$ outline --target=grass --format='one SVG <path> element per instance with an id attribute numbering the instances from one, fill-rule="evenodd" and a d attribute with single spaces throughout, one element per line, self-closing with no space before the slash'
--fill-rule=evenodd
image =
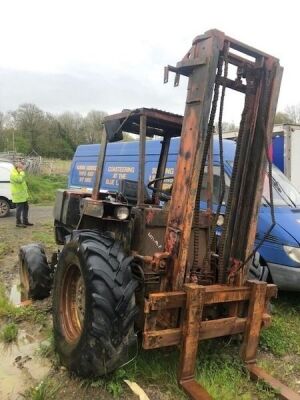
<path id="1" fill-rule="evenodd" d="M 225 400 L 249 400 L 253 399 L 272 400 L 278 398 L 277 393 L 262 382 L 255 383 L 251 381 L 239 357 L 239 344 L 233 341 L 217 340 L 200 342 L 200 349 L 197 360 L 196 379 L 203 385 L 213 398 Z M 148 391 L 164 393 L 164 400 L 183 400 L 187 398 L 177 384 L 177 369 L 180 355 L 178 350 L 170 350 L 162 349 L 149 351 L 140 350 L 140 354 L 129 364 L 108 377 L 94 380 L 86 379 L 82 381 L 80 386 L 85 389 L 92 388 L 105 390 L 117 399 L 126 394 L 127 387 L 123 380 L 126 379 L 137 382 L 140 386 Z M 294 382 L 299 379 L 300 369 L 300 363 L 295 362 L 295 358 L 289 359 L 299 353 L 300 345 L 300 304 L 298 304 L 298 294 L 290 294 L 280 293 L 279 300 L 275 301 L 273 309 L 273 324 L 270 328 L 262 330 L 261 345 L 261 356 L 260 365 L 273 375 L 297 390 Z M 52 356 L 51 340 L 48 345 L 40 350 L 45 357 Z"/>
<path id="2" fill-rule="evenodd" d="M 5 242 L 1 242 L 0 245 L 0 258 L 4 257 L 6 255 L 11 251 L 11 246 L 7 243 Z"/>
<path id="3" fill-rule="evenodd" d="M 53 224 L 43 224 L 43 231 L 32 231 L 32 239 L 34 242 L 38 242 L 43 244 L 44 246 L 49 247 L 54 247 L 56 246 L 53 229 Z"/>
<path id="4" fill-rule="evenodd" d="M 49 378 L 47 378 L 39 383 L 37 386 L 29 388 L 30 389 L 26 390 L 23 396 L 25 400 L 53 400 L 57 398 L 56 395 L 59 390 L 61 385 L 55 382 Z"/>
<path id="5" fill-rule="evenodd" d="M 103 390 L 105 390 L 113 396 L 111 397 L 118 399 L 123 392 L 124 387 L 125 383 L 124 384 L 124 379 L 128 379 L 127 374 L 125 370 L 121 368 L 115 372 L 116 373 L 111 374 L 109 378 L 91 379 L 83 379 L 81 382 L 80 387 L 86 389 L 90 387 L 93 388 L 100 388 Z"/>
<path id="6" fill-rule="evenodd" d="M 12 343 L 10 342 L 16 341 L 18 334 L 18 326 L 13 322 L 12 322 L 5 325 L 0 332 L 0 340 L 4 342 L 5 343 Z"/>
<path id="7" fill-rule="evenodd" d="M 260 343 L 262 348 L 271 352 L 276 356 L 283 356 L 287 354 L 300 354 L 300 312 L 299 293 L 280 293 L 279 299 L 274 301 L 272 312 L 272 325 L 267 329 L 262 330 Z"/>
<path id="8" fill-rule="evenodd" d="M 52 330 L 48 330 L 47 334 L 47 338 L 42 342 L 39 345 L 39 349 L 38 347 L 37 353 L 40 357 L 45 358 L 51 358 L 55 359 L 56 357 L 54 345 L 54 338 Z"/>
<path id="9" fill-rule="evenodd" d="M 67 176 L 57 175 L 27 175 L 27 181 L 29 193 L 29 199 L 31 203 L 36 204 L 46 204 L 53 203 L 57 189 L 63 189 L 67 187 Z"/>
<path id="10" fill-rule="evenodd" d="M 4 286 L 1 283 L 0 285 L 0 318 L 6 317 L 10 317 L 16 315 L 16 308 L 8 299 L 6 295 Z"/>
<path id="11" fill-rule="evenodd" d="M 41 167 L 41 173 L 43 174 L 47 174 L 52 173 L 50 174 L 66 175 L 68 174 L 70 170 L 71 160 L 52 159 L 48 159 L 44 158 Z"/>
<path id="12" fill-rule="evenodd" d="M 25 320 L 30 321 L 47 327 L 47 317 L 46 313 L 38 309 L 33 306 L 19 307 L 15 307 L 9 300 L 6 295 L 4 286 L 0 282 L 0 319 L 6 319 L 12 322 L 17 323 Z"/>
<path id="13" fill-rule="evenodd" d="M 206 389 L 214 399 L 231 400 L 250 400 L 257 397 L 261 400 L 267 400 L 276 399 L 276 393 L 266 386 L 261 383 L 256 384 L 250 381 L 248 374 L 243 367 L 238 355 L 238 346 L 233 345 L 229 345 L 224 341 L 217 340 L 205 342 L 201 345 L 201 349 L 199 353 L 197 363 L 196 378 Z M 95 380 L 83 380 L 81 386 L 105 389 L 116 398 L 120 398 L 126 387 L 123 379 L 126 379 L 137 382 L 142 388 L 152 388 L 153 392 L 161 391 L 164 395 L 166 400 L 184 400 L 188 398 L 177 385 L 177 370 L 179 359 L 179 352 L 176 350 L 155 350 L 151 351 L 142 351 L 136 359 L 129 365 L 117 371 L 108 378 L 103 378 Z"/>

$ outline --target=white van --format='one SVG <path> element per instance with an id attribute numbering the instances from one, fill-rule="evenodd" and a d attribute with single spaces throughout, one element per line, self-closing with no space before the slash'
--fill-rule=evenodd
<path id="1" fill-rule="evenodd" d="M 0 218 L 8 216 L 10 212 L 10 209 L 15 208 L 15 206 L 12 202 L 12 198 L 10 186 L 10 175 L 12 168 L 13 170 L 13 166 L 14 165 L 9 162 L 3 161 L 4 162 L 0 162 Z"/>

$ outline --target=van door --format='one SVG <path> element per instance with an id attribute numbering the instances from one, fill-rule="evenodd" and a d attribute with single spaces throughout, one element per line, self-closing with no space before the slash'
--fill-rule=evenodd
<path id="1" fill-rule="evenodd" d="M 12 207 L 12 199 L 10 185 L 10 172 L 13 166 L 9 163 L 1 163 L 0 166 L 0 217 L 4 217 L 8 216 L 9 212 Z"/>

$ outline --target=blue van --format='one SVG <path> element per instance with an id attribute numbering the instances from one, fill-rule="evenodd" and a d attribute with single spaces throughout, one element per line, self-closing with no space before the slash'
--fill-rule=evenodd
<path id="1" fill-rule="evenodd" d="M 274 282 L 281 290 L 289 290 L 300 291 L 300 194 L 278 168 L 274 166 L 272 175 L 274 204 L 276 224 L 259 249 L 259 253 L 254 258 L 250 273 L 252 278 Z M 119 180 L 123 179 L 138 180 L 138 160 L 139 144 L 136 140 L 131 142 L 120 142 L 108 144 L 103 177 L 101 191 L 117 191 L 119 186 Z M 69 189 L 80 189 L 92 191 L 100 145 L 79 145 L 72 161 L 68 184 Z M 272 224 L 269 202 L 269 185 L 266 177 L 262 201 L 259 214 L 256 238 L 256 244 L 262 240 Z M 145 175 L 145 184 L 154 179 L 159 158 L 161 144 L 159 140 L 149 140 L 146 144 Z M 236 145 L 232 140 L 224 140 L 225 181 L 226 187 L 224 202 L 224 212 L 230 184 L 230 180 Z M 214 180 L 213 201 L 217 204 L 219 196 L 220 170 L 219 150 L 218 141 L 214 139 L 213 168 Z M 173 176 L 179 147 L 179 138 L 174 138 L 171 142 L 165 175 Z M 201 196 L 201 208 L 206 207 L 205 190 L 205 181 Z"/>

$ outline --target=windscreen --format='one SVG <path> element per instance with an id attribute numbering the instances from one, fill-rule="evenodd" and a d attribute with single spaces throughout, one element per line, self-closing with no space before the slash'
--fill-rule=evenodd
<path id="1" fill-rule="evenodd" d="M 272 176 L 273 198 L 273 202 L 274 206 L 281 206 L 300 207 L 300 194 L 296 188 L 292 184 L 286 176 L 273 164 L 272 167 Z M 270 203 L 269 180 L 268 173 L 266 173 L 265 178 L 263 190 L 262 204 L 269 205 Z M 234 162 L 228 162 L 232 169 L 233 163 Z"/>
<path id="2" fill-rule="evenodd" d="M 273 201 L 275 206 L 281 206 L 300 207 L 300 194 L 296 188 L 292 184 L 288 179 L 278 168 L 273 165 L 272 170 L 273 195 Z M 269 185 L 268 180 L 268 176 L 266 173 L 266 178 L 264 184 L 263 197 L 269 204 L 270 200 Z"/>

